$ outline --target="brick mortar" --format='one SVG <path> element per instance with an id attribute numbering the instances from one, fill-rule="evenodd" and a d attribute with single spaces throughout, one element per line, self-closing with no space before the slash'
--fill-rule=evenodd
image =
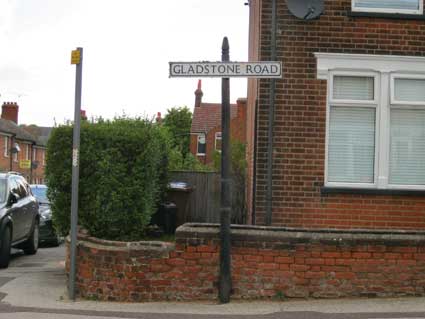
<path id="1" fill-rule="evenodd" d="M 276 93 L 273 144 L 273 190 L 272 225 L 281 225 L 314 229 L 318 228 L 401 229 L 425 229 L 425 201 L 423 196 L 370 194 L 322 194 L 321 189 L 325 182 L 327 89 L 327 81 L 317 79 L 317 62 L 313 53 L 331 53 L 383 55 L 425 57 L 425 21 L 367 17 L 353 17 L 346 14 L 351 8 L 351 0 L 327 0 L 325 6 L 326 8 L 320 18 L 308 22 L 297 19 L 288 10 L 285 1 L 277 2 L 277 60 L 283 62 L 283 79 L 276 81 Z M 265 224 L 267 201 L 267 149 L 269 142 L 267 138 L 270 97 L 269 81 L 262 79 L 255 91 L 247 92 L 251 99 L 251 108 L 258 99 L 258 115 L 255 119 L 252 113 L 249 119 L 249 125 L 256 123 L 256 185 L 254 197 L 255 224 Z M 258 7 L 258 18 L 251 27 L 258 33 L 258 43 L 254 42 L 252 50 L 258 55 L 258 60 L 266 60 L 270 59 L 271 0 L 253 0 L 253 6 Z M 254 149 L 253 145 L 249 145 L 247 149 Z"/>
<path id="2" fill-rule="evenodd" d="M 232 263 L 233 299 L 265 299 L 287 297 L 315 298 L 369 296 L 388 297 L 392 296 L 425 295 L 425 233 L 401 232 L 320 231 L 310 232 L 300 229 L 296 231 L 277 228 L 234 226 L 232 230 Z M 79 235 L 77 263 L 77 282 L 78 292 L 81 297 L 99 300 L 132 302 L 170 300 L 215 300 L 217 296 L 217 286 L 219 266 L 219 226 L 212 224 L 184 224 L 176 230 L 176 244 L 152 242 L 129 243 L 105 241 L 85 235 Z M 66 264 L 69 270 L 69 244 Z"/>

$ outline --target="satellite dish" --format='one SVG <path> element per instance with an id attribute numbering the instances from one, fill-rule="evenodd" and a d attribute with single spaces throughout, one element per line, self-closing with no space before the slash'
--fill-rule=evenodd
<path id="1" fill-rule="evenodd" d="M 324 0 L 286 0 L 286 3 L 290 12 L 298 18 L 305 20 L 310 20 L 319 17 L 323 13 L 324 9 Z"/>

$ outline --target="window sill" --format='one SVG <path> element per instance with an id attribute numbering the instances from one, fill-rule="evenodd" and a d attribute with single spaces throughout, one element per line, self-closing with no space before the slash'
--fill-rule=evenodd
<path id="1" fill-rule="evenodd" d="M 372 195 L 384 195 L 405 196 L 425 196 L 425 190 L 406 190 L 384 189 L 376 189 L 354 188 L 348 188 L 336 187 L 322 186 L 320 192 L 321 190 L 321 195 L 338 194 L 349 194 Z"/>
<path id="2" fill-rule="evenodd" d="M 360 17 L 381 18 L 392 19 L 413 20 L 425 20 L 425 14 L 399 14 L 393 13 L 371 12 L 354 12 L 350 10 L 348 10 L 347 15 L 349 17 Z"/>

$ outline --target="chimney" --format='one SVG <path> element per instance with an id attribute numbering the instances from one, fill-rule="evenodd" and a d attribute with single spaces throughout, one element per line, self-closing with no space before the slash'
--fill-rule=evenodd
<path id="1" fill-rule="evenodd" d="M 203 93 L 201 88 L 202 82 L 201 84 L 201 80 L 198 80 L 198 86 L 196 91 L 195 92 L 195 107 L 199 107 L 201 106 Z"/>
<path id="2" fill-rule="evenodd" d="M 4 119 L 9 120 L 15 123 L 16 124 L 18 124 L 18 115 L 19 107 L 17 103 L 15 102 L 4 102 L 2 106 L 2 111 L 1 118 Z"/>
<path id="3" fill-rule="evenodd" d="M 80 110 L 80 114 L 81 120 L 87 120 L 86 111 L 84 110 Z"/>
<path id="4" fill-rule="evenodd" d="M 247 99 L 245 98 L 238 98 L 237 101 L 237 109 L 238 117 L 241 118 L 246 118 L 247 106 Z"/>
<path id="5" fill-rule="evenodd" d="M 156 123 L 161 124 L 162 122 L 161 112 L 157 112 Z"/>

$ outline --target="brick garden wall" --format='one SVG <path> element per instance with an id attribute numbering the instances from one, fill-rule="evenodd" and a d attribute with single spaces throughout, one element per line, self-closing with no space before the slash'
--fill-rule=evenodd
<path id="1" fill-rule="evenodd" d="M 319 19 L 307 22 L 296 18 L 289 13 L 285 1 L 277 1 L 277 60 L 283 62 L 283 79 L 276 82 L 276 104 L 273 152 L 273 190 L 272 225 L 311 228 L 425 229 L 425 197 L 410 196 L 335 194 L 322 195 L 320 190 L 324 183 L 327 81 L 317 79 L 315 52 L 326 52 L 360 54 L 418 56 L 425 56 L 425 21 L 399 19 L 363 17 L 353 17 L 348 14 L 351 7 L 351 0 L 325 0 L 325 12 Z M 253 107 L 258 97 L 257 139 L 256 190 L 254 200 L 256 215 L 256 224 L 263 225 L 265 221 L 267 182 L 267 148 L 269 143 L 267 138 L 270 97 L 269 80 L 261 80 L 256 97 L 249 92 L 249 107 Z M 253 39 L 261 61 L 270 61 L 271 0 L 251 0 L 251 10 L 257 10 L 260 5 L 260 16 L 250 21 L 256 25 L 251 26 L 259 35 L 259 44 Z M 252 111 L 249 115 L 249 126 L 255 125 Z M 252 189 L 252 176 L 248 180 Z"/>
<path id="2" fill-rule="evenodd" d="M 404 232 L 330 231 L 307 232 L 293 229 L 235 226 L 232 230 L 232 255 L 233 299 L 303 298 L 325 298 L 363 296 L 425 296 L 425 233 Z M 78 247 L 77 284 L 80 296 L 98 300 L 121 301 L 196 300 L 217 300 L 218 259 L 218 225 L 185 224 L 176 231 L 176 243 L 149 242 L 129 243 L 104 241 L 80 234 Z"/>

